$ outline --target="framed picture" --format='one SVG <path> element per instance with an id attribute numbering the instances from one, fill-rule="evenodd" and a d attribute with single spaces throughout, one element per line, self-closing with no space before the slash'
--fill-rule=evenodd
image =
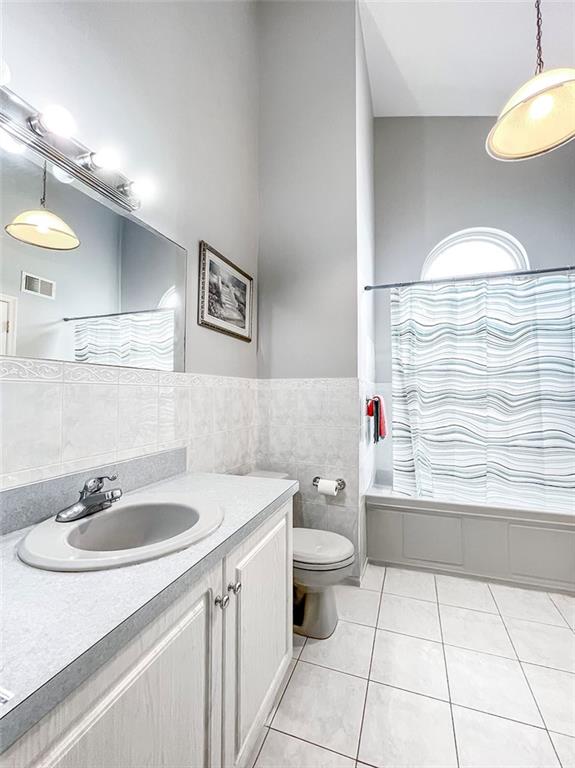
<path id="1" fill-rule="evenodd" d="M 200 241 L 199 264 L 198 324 L 237 338 L 250 342 L 252 338 L 252 309 L 253 279 L 247 274 L 204 241 Z"/>

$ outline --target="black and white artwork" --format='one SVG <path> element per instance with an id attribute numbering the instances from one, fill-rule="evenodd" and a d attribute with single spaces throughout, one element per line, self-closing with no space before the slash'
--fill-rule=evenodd
<path id="1" fill-rule="evenodd" d="M 198 324 L 210 328 L 246 341 L 251 341 L 253 278 L 247 274 L 204 241 L 200 242 L 199 273 L 199 291 Z"/>

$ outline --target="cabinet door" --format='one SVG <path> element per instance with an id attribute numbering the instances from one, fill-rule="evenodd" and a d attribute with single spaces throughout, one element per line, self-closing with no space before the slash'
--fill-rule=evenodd
<path id="1" fill-rule="evenodd" d="M 83 684 L 84 698 L 78 691 L 61 704 L 13 747 L 4 766 L 48 768 L 213 768 L 221 763 L 221 693 L 222 611 L 213 603 L 221 588 L 222 567 L 218 567 L 156 619 L 109 663 Z"/>
<path id="2" fill-rule="evenodd" d="M 260 731 L 269 712 L 276 692 L 283 678 L 292 655 L 292 527 L 290 502 L 251 535 L 225 559 L 225 585 L 229 585 L 230 602 L 225 612 L 224 739 L 224 766 L 242 766 L 254 747 Z M 236 593 L 230 588 L 238 585 L 242 586 Z"/>

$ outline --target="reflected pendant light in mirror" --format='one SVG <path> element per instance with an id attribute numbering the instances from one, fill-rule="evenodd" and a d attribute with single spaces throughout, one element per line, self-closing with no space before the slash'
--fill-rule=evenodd
<path id="1" fill-rule="evenodd" d="M 488 154 L 496 159 L 509 161 L 526 159 L 546 153 L 562 145 L 575 138 L 575 68 L 557 68 L 544 71 L 544 64 L 542 56 L 542 29 L 541 0 L 535 0 L 537 35 L 537 62 L 535 75 L 515 92 L 505 105 L 487 138 L 486 147 Z"/>
<path id="2" fill-rule="evenodd" d="M 5 228 L 6 232 L 14 238 L 23 242 L 40 247 L 55 250 L 73 250 L 79 246 L 80 242 L 74 231 L 58 216 L 46 209 L 46 195 L 47 173 L 46 163 L 44 163 L 42 181 L 42 196 L 40 201 L 41 209 L 27 210 L 17 215 Z"/>

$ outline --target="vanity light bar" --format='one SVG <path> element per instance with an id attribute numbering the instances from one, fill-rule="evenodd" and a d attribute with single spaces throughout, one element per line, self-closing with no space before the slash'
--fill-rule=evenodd
<path id="1" fill-rule="evenodd" d="M 42 115 L 35 109 L 6 87 L 0 87 L 0 126 L 10 135 L 68 174 L 86 185 L 125 210 L 134 211 L 140 207 L 140 201 L 132 192 L 133 182 L 117 170 L 104 170 L 93 162 L 87 162 L 87 158 L 93 159 L 98 154 L 71 136 L 64 136 L 49 132 L 42 122 Z"/>

